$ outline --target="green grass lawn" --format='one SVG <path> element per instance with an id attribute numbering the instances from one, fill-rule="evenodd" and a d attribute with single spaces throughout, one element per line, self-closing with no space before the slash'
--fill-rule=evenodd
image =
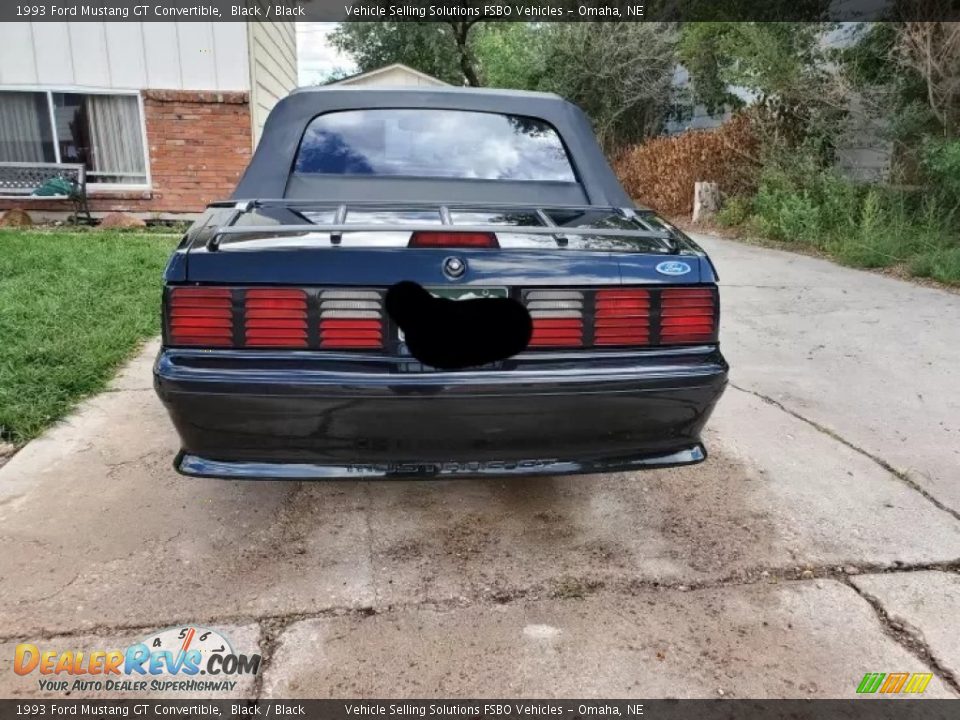
<path id="1" fill-rule="evenodd" d="M 176 237 L 118 231 L 87 232 L 0 230 L 0 440 L 20 444 L 32 438 L 69 411 L 83 397 L 103 389 L 120 364 L 137 348 L 140 342 L 160 331 L 160 299 L 162 270 L 177 241 Z"/>

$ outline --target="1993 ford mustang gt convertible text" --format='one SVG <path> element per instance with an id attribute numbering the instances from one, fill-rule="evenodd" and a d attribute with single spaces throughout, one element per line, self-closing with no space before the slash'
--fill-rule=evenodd
<path id="1" fill-rule="evenodd" d="M 259 146 L 231 200 L 212 204 L 180 243 L 165 272 L 163 345 L 155 365 L 155 386 L 183 441 L 176 468 L 187 475 L 256 478 L 354 478 L 576 473 L 683 465 L 705 459 L 699 433 L 726 385 L 727 367 L 718 346 L 719 303 L 714 268 L 696 243 L 648 211 L 635 208 L 615 178 L 579 109 L 554 95 L 461 89 L 386 90 L 329 88 L 297 91 L 275 106 Z M 472 368 L 424 364 L 387 303 L 388 292 L 401 285 L 422 288 L 435 297 L 496 305 L 483 298 L 507 298 L 521 305 L 527 328 L 522 351 Z M 463 336 L 467 327 L 434 328 L 438 338 Z"/>

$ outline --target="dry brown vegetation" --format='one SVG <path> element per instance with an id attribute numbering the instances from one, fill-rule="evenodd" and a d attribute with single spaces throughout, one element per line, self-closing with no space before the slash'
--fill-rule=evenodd
<path id="1" fill-rule="evenodd" d="M 656 138 L 622 151 L 614 158 L 614 168 L 626 190 L 635 200 L 664 214 L 673 216 L 688 214 L 692 211 L 695 181 L 717 182 L 723 194 L 738 194 L 752 191 L 758 165 L 757 155 L 759 144 L 749 114 L 741 113 L 719 128 L 711 130 L 689 131 L 677 136 Z"/>

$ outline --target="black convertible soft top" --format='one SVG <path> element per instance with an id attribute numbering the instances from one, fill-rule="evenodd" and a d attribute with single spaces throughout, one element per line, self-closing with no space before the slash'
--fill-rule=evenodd
<path id="1" fill-rule="evenodd" d="M 353 200 L 379 200 L 390 202 L 526 203 L 533 205 L 586 205 L 627 208 L 633 206 L 608 164 L 594 136 L 589 120 L 577 106 L 553 94 L 516 91 L 462 88 L 399 89 L 326 87 L 296 90 L 276 105 L 268 117 L 258 148 L 231 199 L 238 200 L 288 199 L 345 202 Z M 295 156 L 308 123 L 318 115 L 335 111 L 377 108 L 408 108 L 453 109 L 527 116 L 545 121 L 556 129 L 565 145 L 577 175 L 577 182 L 412 178 L 302 174 L 292 172 Z"/>

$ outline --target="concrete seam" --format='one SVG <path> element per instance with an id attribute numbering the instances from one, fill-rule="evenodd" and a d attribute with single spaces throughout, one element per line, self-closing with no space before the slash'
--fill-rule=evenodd
<path id="1" fill-rule="evenodd" d="M 794 411 L 775 399 L 753 390 L 742 387 L 730 382 L 729 386 L 741 392 L 752 395 L 810 426 L 825 435 L 867 458 L 921 495 L 938 509 L 949 514 L 956 520 L 960 521 L 960 512 L 946 505 L 909 477 L 907 473 L 894 467 L 890 463 L 847 440 L 834 431 Z"/>
<path id="2" fill-rule="evenodd" d="M 390 613 L 421 609 L 441 611 L 465 608 L 486 603 L 505 605 L 520 601 L 568 600 L 573 601 L 605 591 L 615 595 L 632 595 L 639 591 L 658 592 L 682 592 L 708 590 L 764 584 L 797 583 L 827 579 L 849 584 L 848 575 L 898 574 L 925 571 L 960 572 L 960 559 L 949 561 L 907 565 L 898 563 L 890 565 L 842 563 L 816 566 L 769 568 L 757 567 L 717 579 L 697 581 L 655 581 L 630 578 L 615 583 L 596 578 L 580 583 L 578 594 L 558 593 L 556 588 L 569 576 L 561 576 L 524 588 L 499 588 L 467 597 L 391 604 L 381 609 L 365 606 L 333 606 L 319 610 L 259 615 L 229 614 L 202 619 L 205 626 L 258 624 L 272 655 L 271 645 L 289 625 L 305 620 L 350 616 L 361 618 Z M 110 625 L 103 624 L 82 628 L 59 630 L 40 628 L 28 632 L 0 634 L 0 643 L 21 641 L 25 637 L 40 641 L 60 637 L 97 636 L 118 632 L 149 631 L 162 627 L 201 622 L 195 617 L 178 616 L 148 625 L 138 623 Z"/>
<path id="3" fill-rule="evenodd" d="M 842 581 L 849 587 L 873 609 L 884 633 L 892 639 L 899 645 L 926 665 L 946 685 L 955 693 L 960 695 L 960 683 L 954 673 L 941 663 L 924 640 L 918 634 L 907 629 L 900 623 L 894 621 L 884 607 L 879 598 L 861 589 L 845 577 Z"/>
<path id="4" fill-rule="evenodd" d="M 260 630 L 259 646 L 261 657 L 260 671 L 255 675 L 252 697 L 255 701 L 261 699 L 263 690 L 263 680 L 267 669 L 271 664 L 279 643 L 279 639 L 289 623 L 274 619 L 262 619 L 257 622 Z"/>

